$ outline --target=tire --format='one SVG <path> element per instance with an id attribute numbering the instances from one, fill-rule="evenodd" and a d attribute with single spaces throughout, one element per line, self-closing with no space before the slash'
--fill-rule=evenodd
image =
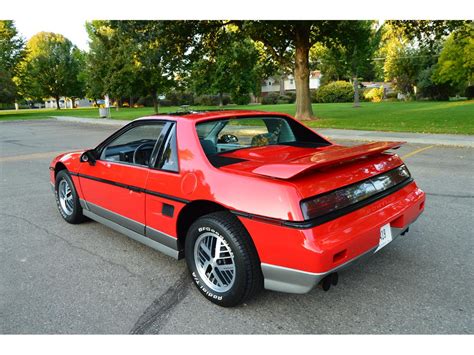
<path id="1" fill-rule="evenodd" d="M 250 236 L 244 227 L 236 217 L 228 212 L 216 212 L 200 218 L 192 224 L 188 231 L 185 242 L 185 254 L 187 265 L 194 283 L 200 292 L 208 299 L 219 306 L 228 307 L 236 306 L 246 301 L 258 293 L 263 287 L 263 278 L 259 258 Z M 216 246 L 218 246 L 219 256 L 216 260 Z"/>
<path id="2" fill-rule="evenodd" d="M 78 195 L 73 182 L 70 176 L 66 170 L 62 170 L 57 173 L 55 183 L 55 198 L 58 209 L 61 215 L 66 222 L 73 224 L 77 224 L 83 222 L 86 218 L 83 214 Z M 65 186 L 67 191 L 67 202 L 62 197 Z"/>

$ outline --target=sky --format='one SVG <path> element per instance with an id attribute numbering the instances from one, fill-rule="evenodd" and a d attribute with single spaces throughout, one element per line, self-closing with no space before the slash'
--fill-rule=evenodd
<path id="1" fill-rule="evenodd" d="M 18 30 L 27 40 L 37 33 L 43 31 L 60 33 L 70 40 L 82 50 L 88 50 L 88 37 L 84 26 L 86 19 L 175 19 L 179 18 L 196 19 L 248 19 L 252 18 L 275 19 L 383 19 L 391 18 L 396 19 L 416 18 L 459 19 L 465 19 L 474 9 L 472 0 L 450 0 L 450 6 L 446 7 L 444 0 L 430 0 L 429 8 L 422 1 L 418 2 L 411 0 L 397 0 L 396 6 L 389 7 L 369 5 L 374 0 L 338 0 L 336 5 L 331 1 L 317 3 L 313 0 L 298 0 L 302 6 L 288 7 L 288 0 L 271 0 L 275 4 L 270 10 L 264 2 L 256 2 L 252 0 L 243 0 L 227 2 L 225 7 L 217 7 L 213 5 L 216 0 L 174 0 L 170 2 L 161 2 L 154 0 L 133 0 L 134 7 L 129 5 L 129 0 L 81 0 L 81 6 L 75 7 L 64 6 L 64 0 L 50 0 L 45 6 L 44 2 L 32 0 L 15 0 L 2 3 L 0 16 L 6 19 L 13 19 Z M 116 6 L 121 2 L 126 3 L 126 6 Z M 435 6 L 438 2 L 444 4 Z"/>
<path id="2" fill-rule="evenodd" d="M 54 18 L 50 17 L 45 21 L 44 19 L 40 20 L 33 20 L 25 18 L 14 20 L 17 29 L 20 33 L 23 36 L 28 40 L 34 35 L 39 32 L 52 32 L 62 34 L 81 49 L 84 50 L 88 50 L 88 36 L 84 25 L 86 20 L 74 17 Z"/>

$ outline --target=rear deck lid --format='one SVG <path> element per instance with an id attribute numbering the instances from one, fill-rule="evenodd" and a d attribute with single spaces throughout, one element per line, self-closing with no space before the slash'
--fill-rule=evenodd
<path id="1" fill-rule="evenodd" d="M 374 156 L 390 149 L 397 149 L 405 142 L 374 142 L 371 143 L 348 147 L 346 146 L 333 145 L 319 149 L 306 149 L 299 154 L 291 154 L 285 159 L 278 160 L 270 158 L 268 162 L 263 159 L 258 162 L 258 164 L 253 165 L 250 171 L 254 174 L 281 179 L 290 179 L 309 171 L 340 164 L 364 157 Z M 249 154 L 244 158 L 242 155 L 247 149 L 237 152 L 240 158 L 251 160 L 252 152 L 248 152 Z M 230 153 L 225 155 L 231 156 L 234 154 Z"/>

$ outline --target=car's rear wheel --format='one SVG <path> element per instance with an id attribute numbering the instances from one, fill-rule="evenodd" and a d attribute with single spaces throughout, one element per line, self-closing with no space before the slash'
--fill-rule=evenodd
<path id="1" fill-rule="evenodd" d="M 187 234 L 185 244 L 185 254 L 188 267 L 195 285 L 204 296 L 214 303 L 226 307 L 236 306 L 246 301 L 262 289 L 263 281 L 259 258 L 252 241 L 248 233 L 238 219 L 233 215 L 227 212 L 217 212 L 202 217 L 192 224 Z"/>
<path id="2" fill-rule="evenodd" d="M 78 195 L 73 182 L 70 176 L 66 170 L 62 170 L 57 173 L 55 183 L 55 197 L 57 206 L 60 213 L 64 220 L 66 220 L 68 223 L 75 224 L 83 222 L 85 218 L 83 214 Z"/>

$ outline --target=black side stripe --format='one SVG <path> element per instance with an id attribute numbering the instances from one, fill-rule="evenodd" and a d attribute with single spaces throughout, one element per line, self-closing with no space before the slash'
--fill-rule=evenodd
<path id="1" fill-rule="evenodd" d="M 191 201 L 184 199 L 166 194 L 161 193 L 154 191 L 149 190 L 132 185 L 129 185 L 110 180 L 96 177 L 79 173 L 73 172 L 69 172 L 70 175 L 96 181 L 107 184 L 131 190 L 137 192 L 142 192 L 151 195 L 178 202 L 186 204 Z"/>
<path id="2" fill-rule="evenodd" d="M 407 178 L 406 180 L 395 186 L 371 197 L 349 206 L 322 216 L 313 219 L 301 221 L 289 221 L 271 217 L 267 217 L 236 210 L 231 210 L 229 211 L 235 215 L 240 216 L 245 218 L 258 220 L 265 223 L 274 224 L 296 229 L 307 229 L 315 227 L 366 206 L 395 192 L 410 184 L 414 180 L 411 178 Z M 138 192 L 143 192 L 152 195 L 170 200 L 187 204 L 191 201 L 177 197 L 144 189 L 134 186 L 120 183 L 109 180 L 73 172 L 69 172 L 71 175 L 89 179 L 125 188 Z"/>

